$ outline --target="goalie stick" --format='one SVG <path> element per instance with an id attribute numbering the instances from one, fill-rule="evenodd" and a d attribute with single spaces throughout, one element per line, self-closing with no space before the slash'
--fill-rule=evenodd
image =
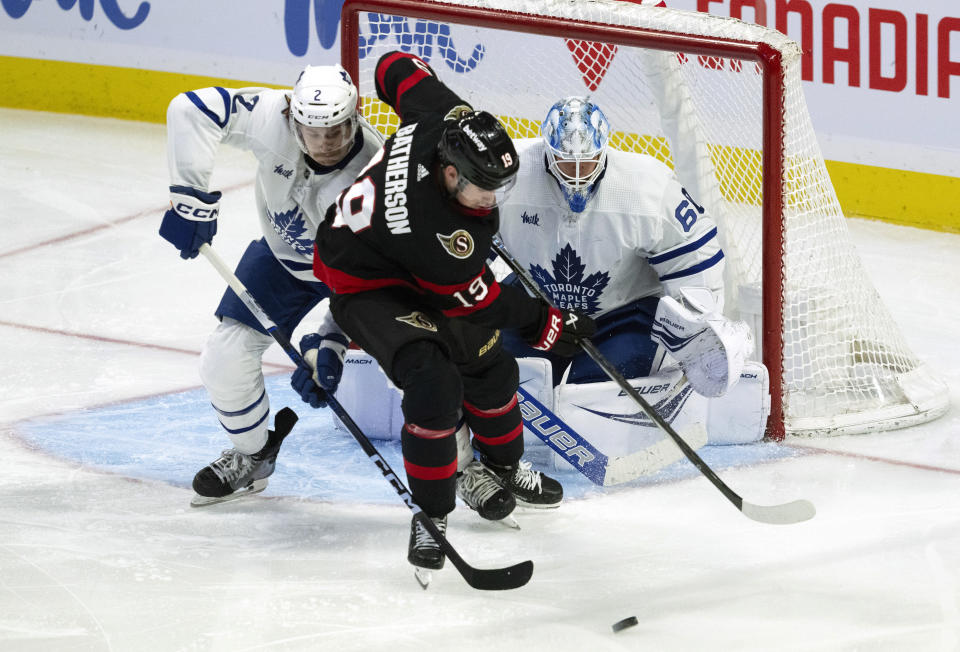
<path id="1" fill-rule="evenodd" d="M 625 393 L 631 397 L 651 420 L 672 439 L 691 463 L 744 515 L 756 521 L 771 524 L 791 524 L 811 519 L 815 514 L 815 507 L 811 502 L 801 499 L 782 504 L 765 506 L 751 503 L 746 501 L 729 487 L 624 378 L 610 362 L 600 353 L 589 339 L 583 337 L 579 342 L 582 349 L 604 372 L 609 378 L 617 383 Z M 505 247 L 500 235 L 496 233 L 491 241 L 493 249 L 515 273 L 529 291 L 544 301 L 552 304 L 546 294 L 533 280 L 526 271 Z"/>
<path id="2" fill-rule="evenodd" d="M 530 580 L 533 570 L 533 562 L 529 560 L 505 568 L 485 569 L 476 568 L 467 563 L 417 504 L 409 491 L 359 427 L 333 395 L 328 393 L 327 400 L 330 407 L 381 472 L 421 524 L 430 534 L 469 585 L 478 590 L 505 590 L 519 588 Z M 259 322 L 277 342 L 296 365 L 303 364 L 301 354 L 291 343 L 288 336 L 279 330 L 248 290 L 214 250 L 206 243 L 200 246 L 200 251 L 218 272 Z"/>
<path id="3" fill-rule="evenodd" d="M 594 484 L 601 486 L 610 486 L 627 482 L 641 476 L 650 474 L 683 457 L 682 452 L 668 439 L 663 439 L 645 448 L 623 456 L 609 457 L 594 446 L 573 428 L 534 397 L 521 386 L 518 390 L 519 405 L 524 423 L 530 431 Z M 685 440 L 701 446 L 707 443 L 707 434 L 704 427 L 699 424 L 684 431 Z M 657 404 L 666 404 L 685 391 L 691 391 L 684 376 L 670 394 Z"/>

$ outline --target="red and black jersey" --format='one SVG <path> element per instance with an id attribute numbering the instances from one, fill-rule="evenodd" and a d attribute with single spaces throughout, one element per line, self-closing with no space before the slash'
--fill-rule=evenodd
<path id="1" fill-rule="evenodd" d="M 449 317 L 464 317 L 475 323 L 492 327 L 533 328 L 540 315 L 540 304 L 519 289 L 498 284 L 486 263 L 500 220 L 496 209 L 483 214 L 465 208 L 448 196 L 440 176 L 437 146 L 446 125 L 473 108 L 439 81 L 428 65 L 412 54 L 393 52 L 383 56 L 376 66 L 376 87 L 379 98 L 394 108 L 401 120 L 400 126 L 362 171 L 355 182 L 338 196 L 317 233 L 313 273 L 337 294 L 348 294 L 395 286 L 409 287 L 421 295 L 425 303 Z"/>

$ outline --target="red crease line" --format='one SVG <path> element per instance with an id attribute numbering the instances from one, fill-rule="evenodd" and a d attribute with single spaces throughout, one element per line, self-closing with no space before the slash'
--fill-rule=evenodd
<path id="1" fill-rule="evenodd" d="M 103 342 L 178 353 L 194 356 L 200 356 L 200 351 L 179 348 L 150 343 L 132 341 L 90 334 L 16 323 L 0 320 L 0 326 L 6 326 L 31 331 Z M 267 366 L 287 370 L 290 366 L 268 362 L 263 362 L 263 366 Z"/>
<path id="2" fill-rule="evenodd" d="M 956 475 L 960 475 L 960 469 L 954 469 L 881 457 L 875 456 L 836 450 L 826 449 L 805 445 L 790 445 L 793 449 L 810 451 L 814 453 L 840 456 L 892 465 Z"/>
<path id="3" fill-rule="evenodd" d="M 0 259 L 12 256 L 39 248 L 85 236 L 107 228 L 119 225 L 145 216 L 160 214 L 165 208 L 150 208 L 121 218 L 67 234 L 0 253 Z M 252 184 L 252 180 L 224 188 L 223 193 L 230 192 Z"/>

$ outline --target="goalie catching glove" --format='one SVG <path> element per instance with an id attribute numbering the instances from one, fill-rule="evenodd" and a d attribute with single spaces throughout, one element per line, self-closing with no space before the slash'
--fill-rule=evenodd
<path id="1" fill-rule="evenodd" d="M 195 258 L 199 253 L 199 249 L 202 244 L 210 244 L 217 231 L 217 217 L 219 213 L 219 201 L 222 194 L 218 191 L 210 193 L 186 186 L 170 186 L 171 198 L 171 208 L 166 211 L 158 233 L 179 250 L 181 258 L 186 259 Z"/>
<path id="2" fill-rule="evenodd" d="M 578 352 L 580 339 L 592 336 L 596 330 L 596 324 L 593 319 L 582 313 L 560 309 L 544 304 L 540 318 L 533 339 L 528 340 L 531 347 L 538 350 L 547 351 L 563 357 L 571 357 Z"/>
<path id="3" fill-rule="evenodd" d="M 343 369 L 343 362 L 348 342 L 347 338 L 339 333 L 329 333 L 323 336 L 316 333 L 311 333 L 303 337 L 299 343 L 304 363 L 299 365 L 291 377 L 291 385 L 306 403 L 315 408 L 325 407 L 327 403 L 326 395 L 334 393 L 340 381 Z"/>
<path id="4" fill-rule="evenodd" d="M 738 381 L 745 362 L 754 349 L 753 337 L 746 323 L 728 319 L 718 312 L 708 312 L 699 304 L 691 300 L 687 301 L 689 309 L 671 297 L 662 297 L 659 302 L 652 327 L 651 338 L 666 349 L 678 362 L 686 374 L 691 385 L 699 394 L 709 397 L 722 396 Z"/>

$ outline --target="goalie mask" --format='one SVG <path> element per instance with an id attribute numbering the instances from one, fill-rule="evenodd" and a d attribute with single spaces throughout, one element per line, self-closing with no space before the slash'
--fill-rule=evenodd
<path id="1" fill-rule="evenodd" d="M 357 128 L 357 114 L 358 92 L 347 72 L 338 64 L 331 66 L 307 66 L 301 73 L 292 91 L 290 100 L 289 123 L 292 132 L 301 150 L 323 166 L 337 164 L 349 151 L 353 143 Z"/>
<path id="2" fill-rule="evenodd" d="M 503 203 L 516 180 L 516 174 L 519 168 L 519 158 L 511 139 L 498 119 L 486 111 L 468 113 L 446 127 L 438 145 L 438 156 L 442 165 L 454 165 L 459 176 L 458 185 L 454 193 L 463 192 L 469 182 L 485 193 L 492 193 L 491 205 L 484 207 L 490 209 Z"/>
<path id="3" fill-rule="evenodd" d="M 541 136 L 544 141 L 548 169 L 558 182 L 561 190 L 571 210 L 576 213 L 582 212 L 595 191 L 599 180 L 605 169 L 610 127 L 608 120 L 598 106 L 585 97 L 567 97 L 553 104 L 541 126 Z"/>

